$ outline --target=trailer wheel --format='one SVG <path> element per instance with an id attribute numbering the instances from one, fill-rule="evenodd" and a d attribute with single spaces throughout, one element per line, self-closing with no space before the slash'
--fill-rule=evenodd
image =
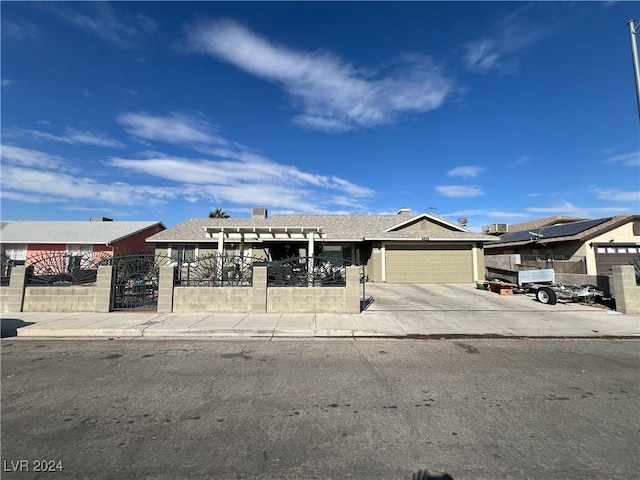
<path id="1" fill-rule="evenodd" d="M 539 302 L 544 304 L 555 305 L 557 302 L 557 296 L 555 292 L 551 288 L 547 287 L 542 287 L 536 291 L 536 298 Z"/>

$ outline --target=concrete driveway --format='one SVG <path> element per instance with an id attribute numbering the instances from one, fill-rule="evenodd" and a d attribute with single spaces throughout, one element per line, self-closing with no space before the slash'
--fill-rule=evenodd
<path id="1" fill-rule="evenodd" d="M 367 311 L 376 312 L 521 312 L 556 312 L 561 311 L 592 312 L 596 308 L 576 303 L 559 301 L 557 305 L 546 305 L 539 302 L 530 294 L 501 295 L 485 290 L 480 290 L 471 284 L 400 284 L 366 283 L 365 288 L 366 297 L 373 296 L 373 302 L 368 306 Z"/>
<path id="2" fill-rule="evenodd" d="M 523 332 L 530 332 L 530 337 L 541 336 L 569 337 L 581 332 L 578 336 L 601 335 L 638 335 L 637 320 L 631 316 L 622 315 L 617 312 L 576 303 L 541 304 L 530 294 L 501 295 L 488 291 L 476 289 L 472 284 L 375 284 L 367 283 L 365 292 L 367 297 L 372 296 L 374 301 L 356 319 L 364 328 L 370 319 L 375 321 L 376 327 L 389 333 L 399 328 L 406 335 L 424 335 L 425 331 L 432 335 L 484 335 L 521 336 Z"/>

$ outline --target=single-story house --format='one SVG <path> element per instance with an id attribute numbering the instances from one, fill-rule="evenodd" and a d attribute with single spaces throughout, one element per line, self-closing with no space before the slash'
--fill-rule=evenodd
<path id="1" fill-rule="evenodd" d="M 92 217 L 90 221 L 8 221 L 0 223 L 0 245 L 3 256 L 19 264 L 44 252 L 66 252 L 67 254 L 80 256 L 91 253 L 95 257 L 124 253 L 136 253 L 145 252 L 150 245 L 144 240 L 150 236 L 166 229 L 165 225 L 158 221 L 115 221 L 102 217 Z"/>
<path id="2" fill-rule="evenodd" d="M 462 226 L 435 215 L 424 213 L 413 215 L 409 209 L 401 208 L 396 215 L 317 215 L 277 214 L 269 217 L 265 208 L 253 208 L 251 218 L 198 218 L 189 220 L 149 237 L 146 241 L 155 244 L 156 254 L 172 256 L 179 264 L 197 257 L 214 254 L 240 255 L 273 261 L 296 256 L 314 256 L 337 257 L 364 265 L 371 281 L 397 283 L 470 283 L 484 277 L 483 247 L 485 242 L 497 240 L 491 236 L 472 232 Z"/>
<path id="3" fill-rule="evenodd" d="M 627 265 L 640 259 L 640 215 L 621 215 L 596 219 L 573 219 L 566 217 L 551 217 L 508 226 L 508 233 L 500 236 L 497 242 L 487 244 L 485 250 L 486 256 L 502 254 L 519 254 L 523 257 L 572 261 L 583 261 L 586 271 L 581 272 L 590 275 L 612 275 L 612 265 Z"/>

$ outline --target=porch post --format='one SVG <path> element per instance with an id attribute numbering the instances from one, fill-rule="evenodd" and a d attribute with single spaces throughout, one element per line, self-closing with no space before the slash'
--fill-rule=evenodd
<path id="1" fill-rule="evenodd" d="M 478 258 L 478 249 L 474 244 L 472 247 L 472 267 L 473 281 L 475 282 L 479 280 Z"/>
<path id="2" fill-rule="evenodd" d="M 224 232 L 222 231 L 220 231 L 218 235 L 218 253 L 221 257 L 223 255 L 224 251 Z"/>
<path id="3" fill-rule="evenodd" d="M 386 248 L 385 242 L 381 242 L 381 246 L 380 250 L 381 254 L 381 280 L 382 282 L 386 282 Z"/>
<path id="4" fill-rule="evenodd" d="M 308 265 L 307 266 L 307 270 L 309 273 L 309 281 L 308 286 L 313 286 L 312 277 L 313 268 L 314 262 L 312 257 L 314 256 L 314 232 L 310 232 L 308 235 L 308 240 L 307 261 Z"/>

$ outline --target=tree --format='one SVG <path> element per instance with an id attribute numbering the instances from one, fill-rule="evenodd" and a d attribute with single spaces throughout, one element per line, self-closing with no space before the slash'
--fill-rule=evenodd
<path id="1" fill-rule="evenodd" d="M 209 214 L 209 218 L 227 218 L 231 217 L 220 208 L 216 208 L 215 210 L 210 212 Z"/>

